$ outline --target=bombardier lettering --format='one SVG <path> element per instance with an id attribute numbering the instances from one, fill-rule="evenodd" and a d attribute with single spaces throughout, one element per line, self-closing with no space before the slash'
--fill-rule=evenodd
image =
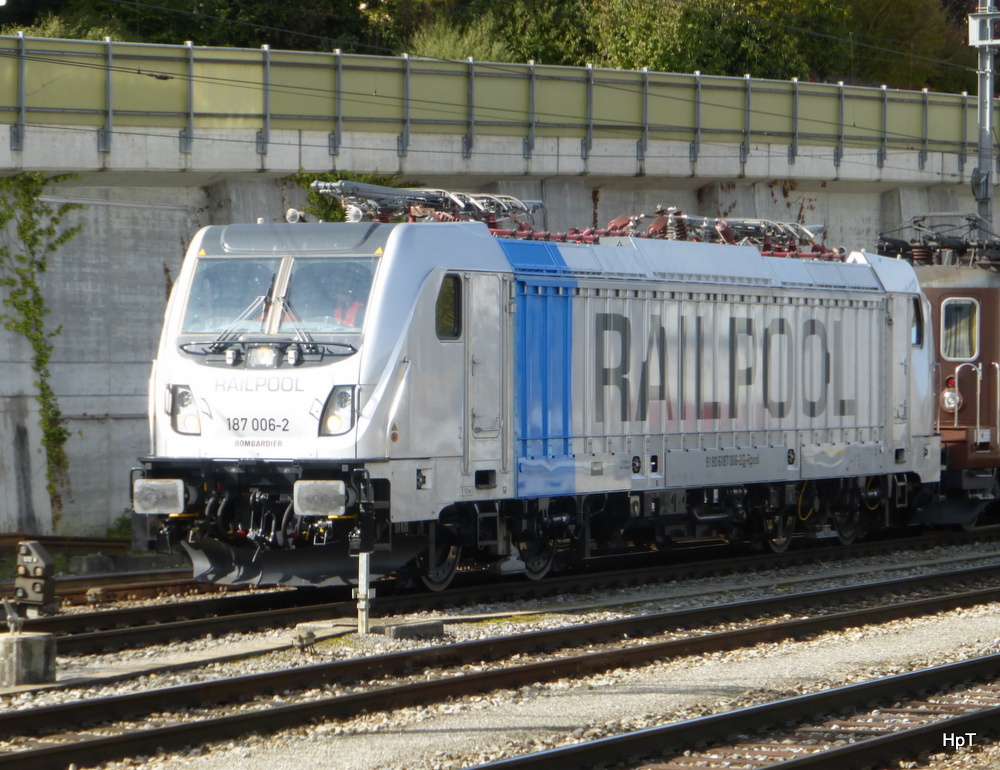
<path id="1" fill-rule="evenodd" d="M 798 413 L 810 418 L 821 417 L 831 408 L 837 418 L 855 415 L 855 399 L 845 393 L 845 333 L 840 319 L 828 324 L 816 318 L 803 319 L 738 317 L 718 318 L 718 314 L 674 317 L 669 329 L 661 314 L 649 316 L 644 357 L 634 362 L 633 321 L 621 313 L 597 313 L 595 317 L 595 420 L 600 424 L 610 418 L 605 404 L 617 402 L 620 422 L 647 422 L 652 405 L 659 404 L 666 420 L 740 418 L 741 405 L 754 402 L 776 420 Z"/>
<path id="2" fill-rule="evenodd" d="M 275 376 L 248 376 L 242 377 L 232 376 L 230 377 L 217 377 L 215 381 L 215 391 L 220 392 L 300 392 L 304 390 L 297 377 L 287 376 L 283 377 Z"/>

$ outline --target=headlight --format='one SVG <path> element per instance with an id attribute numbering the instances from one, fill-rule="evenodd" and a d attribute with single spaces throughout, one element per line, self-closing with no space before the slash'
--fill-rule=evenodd
<path id="1" fill-rule="evenodd" d="M 952 413 L 956 412 L 962 406 L 962 399 L 960 394 L 955 390 L 945 390 L 941 396 L 941 408 L 945 411 Z"/>
<path id="2" fill-rule="evenodd" d="M 319 435 L 340 435 L 346 433 L 353 427 L 354 415 L 355 390 L 354 386 L 336 386 L 332 390 L 324 408 L 320 422 Z"/>
<path id="3" fill-rule="evenodd" d="M 247 352 L 247 364 L 248 368 L 276 368 L 279 354 L 278 348 L 272 346 L 255 346 L 249 348 Z"/>
<path id="4" fill-rule="evenodd" d="M 179 433 L 189 435 L 201 435 L 200 420 L 194 394 L 187 385 L 173 385 L 171 389 L 171 423 L 174 430 Z"/>

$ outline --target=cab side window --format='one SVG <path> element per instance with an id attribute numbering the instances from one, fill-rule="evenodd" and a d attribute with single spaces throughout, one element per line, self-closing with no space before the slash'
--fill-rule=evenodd
<path id="1" fill-rule="evenodd" d="M 924 336 L 924 324 L 923 309 L 919 298 L 915 296 L 912 300 L 911 333 L 911 345 L 918 348 L 923 346 Z"/>
<path id="2" fill-rule="evenodd" d="M 978 357 L 979 349 L 979 302 L 970 298 L 950 298 L 943 302 L 941 312 L 941 346 L 943 358 L 950 361 L 971 361 Z"/>
<path id="3" fill-rule="evenodd" d="M 462 322 L 461 313 L 462 301 L 460 276 L 453 274 L 447 274 L 443 279 L 436 302 L 436 329 L 437 337 L 442 340 L 449 340 L 458 339 L 461 335 L 461 326 Z"/>

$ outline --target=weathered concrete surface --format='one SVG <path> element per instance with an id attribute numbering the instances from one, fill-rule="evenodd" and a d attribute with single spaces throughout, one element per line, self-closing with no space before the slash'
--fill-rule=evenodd
<path id="1" fill-rule="evenodd" d="M 0 635 L 0 688 L 7 688 L 27 684 L 42 684 L 54 682 L 56 678 L 56 643 L 54 634 L 32 633 L 8 634 Z"/>
<path id="2" fill-rule="evenodd" d="M 52 361 L 53 384 L 71 435 L 68 444 L 71 486 L 57 531 L 85 535 L 104 535 L 110 522 L 129 508 L 128 470 L 148 448 L 146 421 L 147 384 L 170 282 L 179 268 L 186 241 L 200 224 L 203 193 L 182 188 L 114 188 L 67 188 L 65 197 L 87 206 L 73 219 L 84 224 L 83 230 L 52 259 L 45 288 L 53 310 L 49 320 L 53 327 L 62 326 Z"/>
<path id="3" fill-rule="evenodd" d="M 932 153 L 921 170 L 916 151 L 891 153 L 880 169 L 872 152 L 848 151 L 837 166 L 831 148 L 804 148 L 791 164 L 786 145 L 755 144 L 742 164 L 737 146 L 703 144 L 697 162 L 691 162 L 688 143 L 651 142 L 643 160 L 637 160 L 635 141 L 600 140 L 583 159 L 579 138 L 539 137 L 531 157 L 525 158 L 522 138 L 478 136 L 471 156 L 462 157 L 461 136 L 414 135 L 406 155 L 399 155 L 395 135 L 346 133 L 339 156 L 330 156 L 326 132 L 273 131 L 267 154 L 256 153 L 256 133 L 244 131 L 198 132 L 191 155 L 180 153 L 176 133 L 145 129 L 132 135 L 116 131 L 110 153 L 98 153 L 96 131 L 53 129 L 31 125 L 23 151 L 10 151 L 8 131 L 0 131 L 0 171 L 40 170 L 49 173 L 77 172 L 79 179 L 49 191 L 53 200 L 84 203 L 67 221 L 84 225 L 82 232 L 53 257 L 43 286 L 52 308 L 49 329 L 61 327 L 51 365 L 54 386 L 71 434 L 68 444 L 71 483 L 62 510 L 52 513 L 45 487 L 45 468 L 28 346 L 10 332 L 0 330 L 0 531 L 101 535 L 129 506 L 128 471 L 147 450 L 146 387 L 169 287 L 180 266 L 184 249 L 194 232 L 205 224 L 280 219 L 289 206 L 302 207 L 306 194 L 284 180 L 299 170 L 391 173 L 428 186 L 499 192 L 546 201 L 543 228 L 555 230 L 600 225 L 623 213 L 652 212 L 657 205 L 673 205 L 693 214 L 771 218 L 827 225 L 827 244 L 872 249 L 878 232 L 927 211 L 975 210 L 967 180 L 972 164 L 959 171 L 956 157 Z"/>
<path id="4" fill-rule="evenodd" d="M 23 532 L 33 534 L 49 534 L 51 530 L 51 516 L 46 489 L 44 457 L 41 446 L 41 433 L 38 423 L 38 411 L 33 398 L 18 392 L 32 381 L 29 369 L 5 356 L 0 367 L 3 371 L 2 384 L 3 394 L 0 398 L 0 519 L 0 529 L 7 532 Z M 8 333 L 0 331 L 0 340 Z"/>
<path id="5" fill-rule="evenodd" d="M 199 227 L 214 222 L 253 222 L 261 215 L 279 220 L 288 206 L 304 204 L 304 192 L 266 177 L 223 181 L 207 187 L 189 186 L 187 177 L 178 174 L 158 186 L 143 186 L 150 177 L 141 174 L 112 179 L 96 173 L 48 191 L 47 199 L 55 203 L 71 201 L 85 205 L 65 218 L 66 225 L 83 224 L 82 232 L 51 257 L 42 285 L 52 311 L 46 322 L 50 330 L 61 328 L 49 368 L 70 437 L 67 443 L 71 486 L 64 492 L 62 509 L 53 512 L 46 489 L 46 462 L 41 440 L 30 350 L 23 340 L 5 329 L 0 333 L 0 531 L 105 536 L 110 524 L 129 509 L 129 471 L 148 450 L 147 387 L 168 293 L 180 267 L 187 243 Z"/>

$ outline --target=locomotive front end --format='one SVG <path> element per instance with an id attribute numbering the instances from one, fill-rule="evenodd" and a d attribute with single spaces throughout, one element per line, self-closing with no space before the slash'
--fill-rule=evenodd
<path id="1" fill-rule="evenodd" d="M 195 578 L 230 584 L 259 583 L 318 585 L 341 583 L 351 571 L 350 540 L 361 530 L 370 540 L 377 525 L 377 509 L 388 494 L 369 478 L 364 459 L 357 456 L 364 321 L 373 300 L 373 289 L 387 234 L 378 225 L 360 224 L 335 228 L 304 225 L 241 225 L 206 228 L 196 236 L 170 302 L 150 389 L 151 454 L 133 481 L 133 504 L 136 514 L 157 517 L 163 538 L 183 542 L 193 561 Z M 411 558 L 401 543 L 393 553 Z M 392 569 L 393 564 L 381 565 L 376 557 L 373 569 Z"/>

